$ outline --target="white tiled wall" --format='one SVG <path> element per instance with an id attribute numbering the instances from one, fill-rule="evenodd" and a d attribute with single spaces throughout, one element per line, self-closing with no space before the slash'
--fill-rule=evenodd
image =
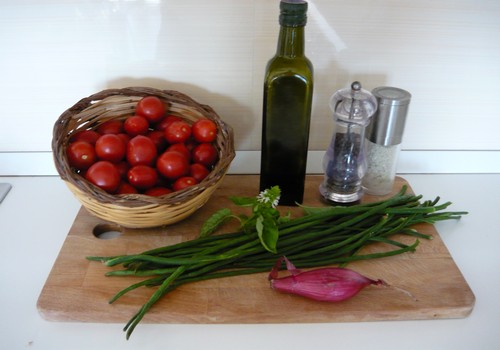
<path id="1" fill-rule="evenodd" d="M 105 88 L 144 85 L 181 91 L 211 106 L 235 128 L 237 150 L 259 150 L 260 144 L 262 82 L 266 61 L 274 54 L 278 30 L 278 0 L 207 0 L 26 0 L 12 1 L 0 0 L 0 95 L 2 106 L 0 117 L 0 152 L 49 152 L 53 123 L 62 112 L 80 99 Z M 404 151 L 456 150 L 500 152 L 500 90 L 500 1 L 474 0 L 411 1 L 381 0 L 311 0 L 306 35 L 306 51 L 315 67 L 315 92 L 310 146 L 312 150 L 325 150 L 330 139 L 333 125 L 328 107 L 329 95 L 357 79 L 368 89 L 383 85 L 397 86 L 410 91 L 413 96 L 403 146 Z"/>

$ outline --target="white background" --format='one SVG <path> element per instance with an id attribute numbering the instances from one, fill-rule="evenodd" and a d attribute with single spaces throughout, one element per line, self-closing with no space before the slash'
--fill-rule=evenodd
<path id="1" fill-rule="evenodd" d="M 0 116 L 0 175 L 53 173 L 50 146 L 53 124 L 60 114 L 80 99 L 103 89 L 142 85 L 181 91 L 214 108 L 235 130 L 237 151 L 258 151 L 260 147 L 262 83 L 266 61 L 276 52 L 278 1 L 262 0 L 233 1 L 229 0 L 198 1 L 194 0 L 86 0 L 32 0 L 10 1 L 0 0 L 0 66 L 2 109 Z M 498 95 L 500 66 L 500 2 L 481 0 L 403 1 L 363 1 L 311 0 L 306 31 L 306 51 L 315 68 L 315 89 L 310 149 L 323 152 L 330 141 L 333 125 L 327 101 L 333 92 L 359 79 L 368 90 L 381 85 L 391 85 L 406 89 L 413 95 L 402 147 L 404 162 L 412 165 L 398 170 L 416 172 L 498 172 L 500 144 L 500 99 Z M 435 170 L 434 151 L 453 151 L 438 159 L 454 158 Z M 430 161 L 422 163 L 420 157 L 429 157 Z M 251 170 L 258 171 L 258 163 Z"/>

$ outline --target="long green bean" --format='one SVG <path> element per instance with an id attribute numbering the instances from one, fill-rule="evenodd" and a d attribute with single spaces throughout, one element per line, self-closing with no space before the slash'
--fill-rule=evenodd
<path id="1" fill-rule="evenodd" d="M 279 225 L 279 238 L 277 244 L 278 254 L 271 253 L 263 247 L 255 231 L 249 232 L 240 231 L 203 237 L 173 245 L 160 247 L 136 254 L 106 257 L 87 257 L 93 261 L 101 261 L 109 267 L 121 265 L 122 269 L 115 269 L 105 274 L 109 276 L 141 276 L 147 278 L 118 292 L 109 302 L 114 302 L 126 293 L 144 286 L 159 286 L 150 298 L 130 320 L 124 328 L 128 338 L 149 309 L 163 296 L 183 284 L 217 278 L 269 271 L 279 256 L 285 255 L 293 261 L 298 268 L 313 267 L 338 264 L 343 265 L 354 261 L 383 258 L 415 250 L 421 239 L 429 239 L 433 237 L 419 232 L 412 226 L 423 223 L 431 224 L 444 220 L 457 219 L 468 212 L 445 212 L 451 203 L 438 204 L 439 198 L 422 202 L 420 196 L 405 194 L 405 187 L 399 193 L 383 201 L 346 207 L 304 207 L 304 215 Z M 362 253 L 365 246 L 374 243 L 383 244 L 393 248 L 380 252 Z M 402 243 L 392 237 L 397 234 L 404 235 L 415 238 L 412 244 Z"/>

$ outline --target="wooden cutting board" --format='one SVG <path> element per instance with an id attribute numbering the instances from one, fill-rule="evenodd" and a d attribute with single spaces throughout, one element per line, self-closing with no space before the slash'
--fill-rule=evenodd
<path id="1" fill-rule="evenodd" d="M 433 236 L 433 240 L 422 240 L 416 252 L 382 259 L 351 263 L 349 267 L 371 278 L 384 280 L 388 283 L 411 293 L 415 299 L 395 288 L 369 286 L 352 299 L 338 303 L 317 302 L 297 296 L 282 294 L 272 290 L 269 286 L 266 273 L 199 282 L 182 286 L 158 302 L 141 322 L 159 323 L 301 323 L 456 318 L 465 317 L 471 313 L 475 300 L 473 293 L 450 255 L 434 226 L 423 224 L 417 227 L 419 231 Z M 43 318 L 52 321 L 70 321 L 112 323 L 125 323 L 151 295 L 153 289 L 143 288 L 129 293 L 113 304 L 108 304 L 108 300 L 118 291 L 139 280 L 131 277 L 104 277 L 109 268 L 100 263 L 87 261 L 85 257 L 91 255 L 101 256 L 137 253 L 151 248 L 195 238 L 202 222 L 218 209 L 233 206 L 228 199 L 229 195 L 255 196 L 258 192 L 258 175 L 229 175 L 206 205 L 185 221 L 165 228 L 147 229 L 121 229 L 92 216 L 83 208 L 79 212 L 39 297 L 37 307 Z M 305 205 L 323 205 L 319 199 L 318 186 L 322 180 L 322 176 L 307 176 Z M 120 230 L 122 235 L 113 239 L 104 239 L 96 237 L 101 231 Z M 398 177 L 393 192 L 397 192 L 406 181 Z M 366 195 L 362 201 L 371 201 L 383 199 Z M 299 217 L 301 211 L 297 208 L 292 208 L 292 213 Z M 375 251 L 384 248 L 375 245 L 369 249 Z M 413 238 L 401 237 L 408 242 L 413 242 Z M 451 210 L 466 210 L 466 208 L 451 208 Z M 224 228 L 231 231 L 232 226 Z"/>

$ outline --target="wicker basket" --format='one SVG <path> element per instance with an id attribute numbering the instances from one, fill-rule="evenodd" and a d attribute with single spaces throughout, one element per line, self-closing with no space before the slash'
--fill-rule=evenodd
<path id="1" fill-rule="evenodd" d="M 221 120 L 214 110 L 208 106 L 199 104 L 191 98 L 179 92 L 141 87 L 104 90 L 81 100 L 62 114 L 54 125 L 52 147 L 56 169 L 69 188 L 88 211 L 98 217 L 125 227 L 138 228 L 154 227 L 172 224 L 186 218 L 206 203 L 223 179 L 235 154 L 232 128 Z M 91 184 L 71 169 L 66 156 L 66 150 L 69 140 L 76 132 L 86 129 L 94 129 L 105 121 L 113 119 L 124 119 L 134 113 L 137 103 L 143 96 L 155 95 L 168 104 L 168 113 L 179 116 L 191 123 L 202 118 L 208 118 L 218 125 L 218 134 L 215 144 L 218 151 L 219 160 L 206 178 L 198 184 L 176 192 L 159 197 L 155 197 L 138 194 L 112 195 Z"/>

